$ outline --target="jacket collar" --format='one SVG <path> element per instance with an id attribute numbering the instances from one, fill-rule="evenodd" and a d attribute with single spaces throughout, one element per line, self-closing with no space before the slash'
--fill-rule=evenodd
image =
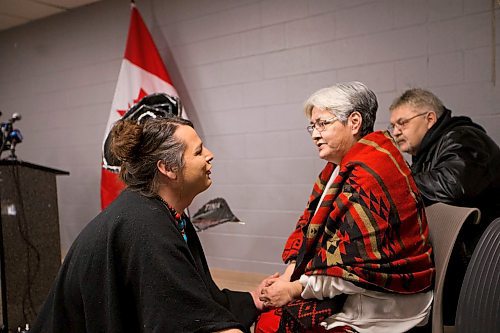
<path id="1" fill-rule="evenodd" d="M 475 127 L 479 129 L 484 132 L 486 131 L 480 126 L 472 122 L 471 118 L 464 116 L 458 116 L 454 117 L 450 114 L 453 112 L 444 106 L 444 111 L 442 115 L 438 119 L 436 123 L 429 129 L 423 138 L 420 146 L 419 150 L 415 156 L 412 156 L 412 163 L 416 163 L 422 156 L 422 155 L 426 155 L 430 147 L 434 145 L 442 136 L 453 128 L 461 126 L 470 126 Z"/>

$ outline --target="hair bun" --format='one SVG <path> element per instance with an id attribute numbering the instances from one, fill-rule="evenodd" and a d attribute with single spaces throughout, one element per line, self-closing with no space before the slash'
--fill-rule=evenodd
<path id="1" fill-rule="evenodd" d="M 119 120 L 113 127 L 111 131 L 111 138 L 110 147 L 111 153 L 121 162 L 131 161 L 133 158 L 137 156 L 137 150 L 140 143 L 141 137 L 143 130 L 143 126 L 134 121 L 126 120 Z"/>

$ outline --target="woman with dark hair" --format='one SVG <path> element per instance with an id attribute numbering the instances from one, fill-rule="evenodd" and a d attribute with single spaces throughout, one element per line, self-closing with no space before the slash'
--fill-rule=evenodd
<path id="1" fill-rule="evenodd" d="M 285 246 L 282 259 L 289 265 L 281 277 L 268 279 L 260 297 L 266 307 L 276 308 L 262 314 L 256 326 L 256 333 L 283 332 L 356 332 L 365 333 L 405 332 L 418 325 L 424 325 L 427 321 L 433 299 L 432 286 L 434 269 L 428 228 L 423 203 L 408 166 L 387 132 L 374 132 L 374 125 L 378 104 L 375 94 L 360 82 L 349 82 L 322 89 L 313 94 L 305 103 L 305 113 L 310 122 L 307 128 L 320 158 L 328 162 L 316 181 L 305 210 Z"/>
<path id="2" fill-rule="evenodd" d="M 189 219 L 183 212 L 196 196 L 211 185 L 212 152 L 205 147 L 190 121 L 175 117 L 149 118 L 143 121 L 126 119 L 118 121 L 112 130 L 110 150 L 121 163 L 120 177 L 128 187 L 109 206 L 86 226 L 70 248 L 54 284 L 32 330 L 46 333 L 67 332 L 247 332 L 254 321 L 261 303 L 256 292 L 252 293 L 220 290 L 212 280 L 199 239 Z"/>

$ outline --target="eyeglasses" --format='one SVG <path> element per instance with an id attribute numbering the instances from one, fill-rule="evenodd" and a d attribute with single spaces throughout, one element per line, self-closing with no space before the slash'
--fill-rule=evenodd
<path id="1" fill-rule="evenodd" d="M 325 120 L 319 120 L 314 123 L 307 126 L 306 129 L 308 132 L 308 133 L 312 135 L 312 134 L 315 129 L 319 132 L 323 132 L 326 128 L 326 126 L 335 122 L 335 121 L 339 119 L 335 116 Z"/>
<path id="2" fill-rule="evenodd" d="M 407 124 L 412 120 L 420 116 L 429 114 L 427 113 L 429 112 L 423 112 L 425 113 L 421 113 L 409 118 L 405 119 L 401 119 L 397 120 L 395 124 L 389 124 L 387 128 L 390 133 L 393 134 L 393 133 L 396 128 L 400 130 L 404 129 Z"/>

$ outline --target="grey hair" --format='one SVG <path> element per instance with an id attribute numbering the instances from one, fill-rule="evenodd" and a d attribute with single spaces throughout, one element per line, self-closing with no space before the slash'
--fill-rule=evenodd
<path id="1" fill-rule="evenodd" d="M 436 113 L 437 118 L 440 118 L 444 111 L 444 106 L 441 100 L 435 95 L 431 92 L 420 88 L 413 88 L 408 90 L 407 90 L 400 96 L 394 100 L 389 109 L 391 112 L 395 109 L 403 105 L 408 104 L 414 107 L 418 108 L 427 107 Z"/>
<path id="2" fill-rule="evenodd" d="M 360 133 L 360 138 L 372 132 L 373 132 L 378 106 L 377 98 L 373 91 L 369 89 L 362 82 L 352 81 L 354 82 L 339 83 L 332 86 L 318 90 L 309 97 L 304 104 L 304 111 L 309 120 L 312 114 L 312 109 L 315 107 L 319 109 L 326 110 L 336 116 L 341 123 L 346 124 L 349 116 L 354 112 L 360 112 L 362 119 L 362 123 Z"/>
<path id="3" fill-rule="evenodd" d="M 136 191 L 148 197 L 152 197 L 157 195 L 160 184 L 160 175 L 157 166 L 158 161 L 164 161 L 167 169 L 174 171 L 181 170 L 184 166 L 184 161 L 183 157 L 186 145 L 183 141 L 178 139 L 174 135 L 178 127 L 184 125 L 194 127 L 190 121 L 177 117 L 169 117 L 167 118 L 154 118 L 146 120 L 143 124 L 139 124 L 135 121 L 123 120 L 118 122 L 113 129 L 113 136 L 111 149 L 121 162 L 120 176 L 129 189 Z"/>

